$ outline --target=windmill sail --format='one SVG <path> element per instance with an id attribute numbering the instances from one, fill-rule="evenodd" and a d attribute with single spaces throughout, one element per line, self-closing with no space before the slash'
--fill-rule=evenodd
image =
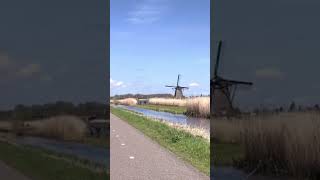
<path id="1" fill-rule="evenodd" d="M 219 69 L 220 59 L 221 53 L 222 41 L 219 41 L 218 45 L 218 49 L 216 61 L 214 69 L 214 76 L 210 83 L 211 89 L 211 96 L 213 97 L 211 101 L 211 106 L 215 115 L 229 115 L 235 113 L 235 110 L 233 106 L 233 101 L 237 85 L 248 85 L 250 86 L 254 84 L 251 82 L 240 81 L 234 80 L 225 79 L 219 76 L 218 71 L 219 73 Z"/>

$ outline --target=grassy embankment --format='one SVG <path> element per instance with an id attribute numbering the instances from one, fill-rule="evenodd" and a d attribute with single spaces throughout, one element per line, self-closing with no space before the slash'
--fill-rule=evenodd
<path id="1" fill-rule="evenodd" d="M 201 171 L 209 175 L 210 167 L 210 143 L 202 137 L 197 137 L 190 134 L 182 130 L 179 130 L 169 126 L 168 125 L 158 121 L 154 121 L 142 116 L 137 115 L 128 111 L 117 108 L 112 107 L 111 111 L 113 114 L 126 121 L 134 127 L 141 131 L 146 135 L 177 155 L 197 168 Z"/>
<path id="2" fill-rule="evenodd" d="M 227 120 L 223 119 L 212 119 L 214 139 L 212 140 L 218 143 L 213 147 L 214 149 L 216 164 L 233 164 L 245 170 L 250 171 L 258 167 L 257 173 L 261 173 L 269 175 L 277 175 L 291 176 L 299 178 L 318 179 L 320 178 L 320 127 L 320 116 L 319 112 L 298 112 L 294 113 L 282 113 L 273 115 L 248 117 L 240 120 L 240 119 Z M 228 157 L 235 157 L 236 161 L 228 160 Z"/>
<path id="3" fill-rule="evenodd" d="M 18 170 L 18 171 L 35 180 L 104 180 L 109 179 L 109 174 L 105 171 L 100 172 L 92 170 L 83 166 L 77 165 L 73 160 L 67 161 L 67 158 L 58 159 L 59 157 L 41 150 L 28 147 L 20 146 L 16 146 L 2 142 L 0 142 L 0 159 L 10 166 Z"/>

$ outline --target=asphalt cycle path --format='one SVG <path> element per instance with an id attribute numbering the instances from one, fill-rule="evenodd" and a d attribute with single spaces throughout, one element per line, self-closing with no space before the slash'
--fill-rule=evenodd
<path id="1" fill-rule="evenodd" d="M 172 153 L 164 148 L 124 121 L 112 114 L 110 114 L 110 174 L 111 180 L 125 180 L 123 179 L 132 180 L 209 180 L 210 178 L 193 167 L 180 159 Z"/>

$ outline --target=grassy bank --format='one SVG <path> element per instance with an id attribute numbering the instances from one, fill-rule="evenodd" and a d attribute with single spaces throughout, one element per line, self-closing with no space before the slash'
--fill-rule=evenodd
<path id="1" fill-rule="evenodd" d="M 211 151 L 213 155 L 214 159 L 214 165 L 219 166 L 233 166 L 235 162 L 236 162 L 243 159 L 244 155 L 244 151 L 243 147 L 239 144 L 225 143 L 214 143 L 212 151 Z"/>
<path id="2" fill-rule="evenodd" d="M 16 146 L 5 143 L 0 142 L 0 159 L 10 166 L 16 169 L 27 176 L 35 180 L 105 180 L 109 178 L 106 172 L 94 172 L 86 168 L 78 166 L 76 164 L 62 160 L 50 157 L 50 154 L 40 150 L 31 148 Z"/>
<path id="3" fill-rule="evenodd" d="M 184 114 L 186 112 L 187 108 L 185 107 L 177 106 L 161 105 L 156 105 L 148 104 L 146 105 L 137 105 L 137 107 L 147 109 L 153 110 L 157 111 L 166 112 L 177 114 Z"/>
<path id="4" fill-rule="evenodd" d="M 126 121 L 134 127 L 140 130 L 146 135 L 174 153 L 197 168 L 201 171 L 209 175 L 210 167 L 210 145 L 208 141 L 203 138 L 194 136 L 184 131 L 173 128 L 161 122 L 155 121 L 149 119 L 121 109 L 111 107 L 111 111 L 113 114 Z"/>

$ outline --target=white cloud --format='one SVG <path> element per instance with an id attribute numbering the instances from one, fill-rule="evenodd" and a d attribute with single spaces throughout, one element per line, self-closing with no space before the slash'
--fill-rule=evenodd
<path id="1" fill-rule="evenodd" d="M 128 16 L 127 21 L 133 24 L 139 24 L 152 23 L 159 20 L 161 15 L 162 14 L 164 9 L 163 8 L 159 3 L 163 1 L 155 0 L 146 0 L 142 2 L 144 3 L 139 4 L 135 7 L 133 11 L 131 11 L 128 13 L 129 17 Z"/>
<path id="2" fill-rule="evenodd" d="M 258 78 L 273 79 L 280 79 L 284 78 L 284 73 L 279 70 L 280 69 L 274 68 L 272 68 L 268 67 L 270 68 L 265 68 L 259 69 L 256 71 L 256 75 Z"/>
<path id="3" fill-rule="evenodd" d="M 191 87 L 198 87 L 200 85 L 198 84 L 199 83 L 193 82 L 188 85 Z"/>
<path id="4" fill-rule="evenodd" d="M 126 87 L 126 85 L 121 81 L 113 80 L 111 77 L 110 80 L 110 87 L 113 88 L 122 87 Z"/>

